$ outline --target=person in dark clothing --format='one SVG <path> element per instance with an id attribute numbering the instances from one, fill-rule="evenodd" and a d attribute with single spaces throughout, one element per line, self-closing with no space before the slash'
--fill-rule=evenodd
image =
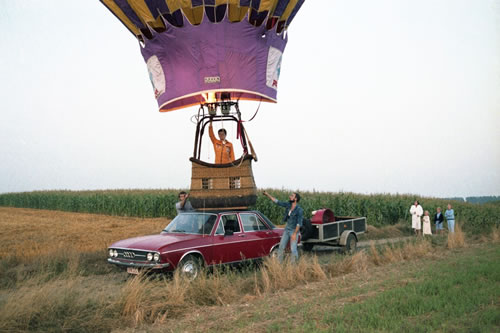
<path id="1" fill-rule="evenodd" d="M 441 208 L 439 207 L 438 206 L 436 214 L 434 216 L 434 220 L 436 227 L 436 234 L 440 234 L 444 233 L 443 224 L 444 219 L 444 215 L 441 212 Z"/>
<path id="2" fill-rule="evenodd" d="M 297 245 L 300 227 L 302 226 L 303 214 L 303 209 L 297 204 L 300 200 L 300 195 L 297 193 L 292 193 L 289 197 L 289 202 L 284 202 L 280 201 L 270 195 L 265 191 L 262 193 L 279 206 L 286 208 L 283 222 L 286 222 L 286 226 L 279 245 L 278 256 L 279 261 L 282 262 L 284 251 L 289 241 L 292 254 L 292 262 L 298 261 L 298 254 Z"/>
<path id="3" fill-rule="evenodd" d="M 179 197 L 179 202 L 177 202 L 175 206 L 178 214 L 185 212 L 195 211 L 191 204 L 189 200 L 188 202 L 189 194 L 183 191 L 182 190 L 179 194 L 178 199 Z"/>

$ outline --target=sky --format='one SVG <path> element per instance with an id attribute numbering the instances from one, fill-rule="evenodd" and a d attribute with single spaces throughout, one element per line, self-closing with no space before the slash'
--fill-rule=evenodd
<path id="1" fill-rule="evenodd" d="M 288 43 L 283 56 L 277 104 L 263 103 L 253 121 L 245 124 L 258 157 L 253 169 L 257 187 L 312 191 L 407 194 L 442 197 L 500 195 L 500 0 L 306 0 L 288 30 Z M 0 0 L 0 189 L 0 193 L 45 190 L 146 189 L 189 188 L 195 129 L 192 117 L 197 111 L 197 107 L 166 113 L 159 113 L 138 41 L 99 1 L 29 0 Z M 251 119 L 259 104 L 248 102 L 241 105 L 243 119 Z M 205 140 L 201 157 L 209 161 L 214 155 L 209 140 Z M 235 143 L 235 128 L 227 123 L 228 139 Z"/>

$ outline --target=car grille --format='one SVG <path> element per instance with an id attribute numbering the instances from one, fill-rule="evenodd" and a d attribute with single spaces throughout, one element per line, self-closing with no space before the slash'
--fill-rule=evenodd
<path id="1" fill-rule="evenodd" d="M 125 249 L 117 249 L 118 255 L 117 259 L 123 259 L 127 260 L 136 261 L 147 262 L 147 254 L 150 252 L 144 251 Z"/>

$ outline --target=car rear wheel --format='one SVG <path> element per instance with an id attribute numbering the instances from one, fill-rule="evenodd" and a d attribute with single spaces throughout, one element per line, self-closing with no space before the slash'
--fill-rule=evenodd
<path id="1" fill-rule="evenodd" d="M 311 222 L 309 219 L 303 219 L 302 223 L 302 227 L 300 229 L 301 236 L 301 240 L 304 241 L 312 237 L 313 229 Z"/>
<path id="2" fill-rule="evenodd" d="M 314 244 L 310 243 L 303 243 L 302 246 L 304 251 L 308 251 L 306 252 L 312 251 L 312 250 L 314 246 Z"/>
<path id="3" fill-rule="evenodd" d="M 279 246 L 275 246 L 271 251 L 269 255 L 270 258 L 276 258 L 277 260 L 278 256 L 278 252 Z"/>
<path id="4" fill-rule="evenodd" d="M 178 265 L 177 270 L 179 270 L 180 275 L 188 279 L 189 280 L 193 280 L 197 278 L 201 273 L 202 266 L 201 264 L 201 260 L 197 257 L 193 255 L 189 255 L 182 259 L 182 260 L 180 264 Z"/>
<path id="5" fill-rule="evenodd" d="M 356 251 L 357 247 L 357 241 L 355 235 L 351 233 L 348 237 L 346 241 L 346 245 L 344 247 L 344 253 L 347 254 L 352 254 Z"/>

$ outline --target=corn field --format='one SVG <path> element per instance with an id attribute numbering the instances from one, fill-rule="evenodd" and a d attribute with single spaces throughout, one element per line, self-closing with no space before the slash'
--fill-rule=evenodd
<path id="1" fill-rule="evenodd" d="M 406 194 L 378 194 L 366 195 L 350 193 L 310 192 L 301 192 L 301 198 L 300 205 L 304 208 L 305 217 L 310 217 L 312 211 L 322 208 L 331 208 L 336 216 L 365 216 L 369 224 L 376 226 L 392 225 L 397 223 L 410 221 L 409 209 L 414 200 L 418 200 L 424 209 L 429 211 L 431 216 L 435 213 L 437 207 L 441 207 L 444 212 L 448 203 L 452 203 L 457 221 L 466 232 L 479 233 L 488 231 L 493 227 L 500 227 L 500 205 L 494 203 L 481 205 Z M 179 190 L 170 189 L 168 190 L 114 190 L 92 191 L 42 191 L 0 194 L 0 206 L 5 206 L 102 214 L 120 216 L 149 217 L 162 217 L 173 218 L 176 214 L 175 205 Z M 259 194 L 256 205 L 253 209 L 259 210 L 271 219 L 275 224 L 280 224 L 283 216 L 283 208 L 279 207 L 263 196 Z M 284 190 L 266 189 L 269 193 L 280 200 L 286 201 L 291 191 Z"/>
<path id="2" fill-rule="evenodd" d="M 0 206 L 7 206 L 23 208 L 29 208 L 100 214 L 120 216 L 147 217 L 172 217 L 176 215 L 175 205 L 179 190 L 104 190 L 102 191 L 40 191 L 17 193 L 0 194 Z"/>

